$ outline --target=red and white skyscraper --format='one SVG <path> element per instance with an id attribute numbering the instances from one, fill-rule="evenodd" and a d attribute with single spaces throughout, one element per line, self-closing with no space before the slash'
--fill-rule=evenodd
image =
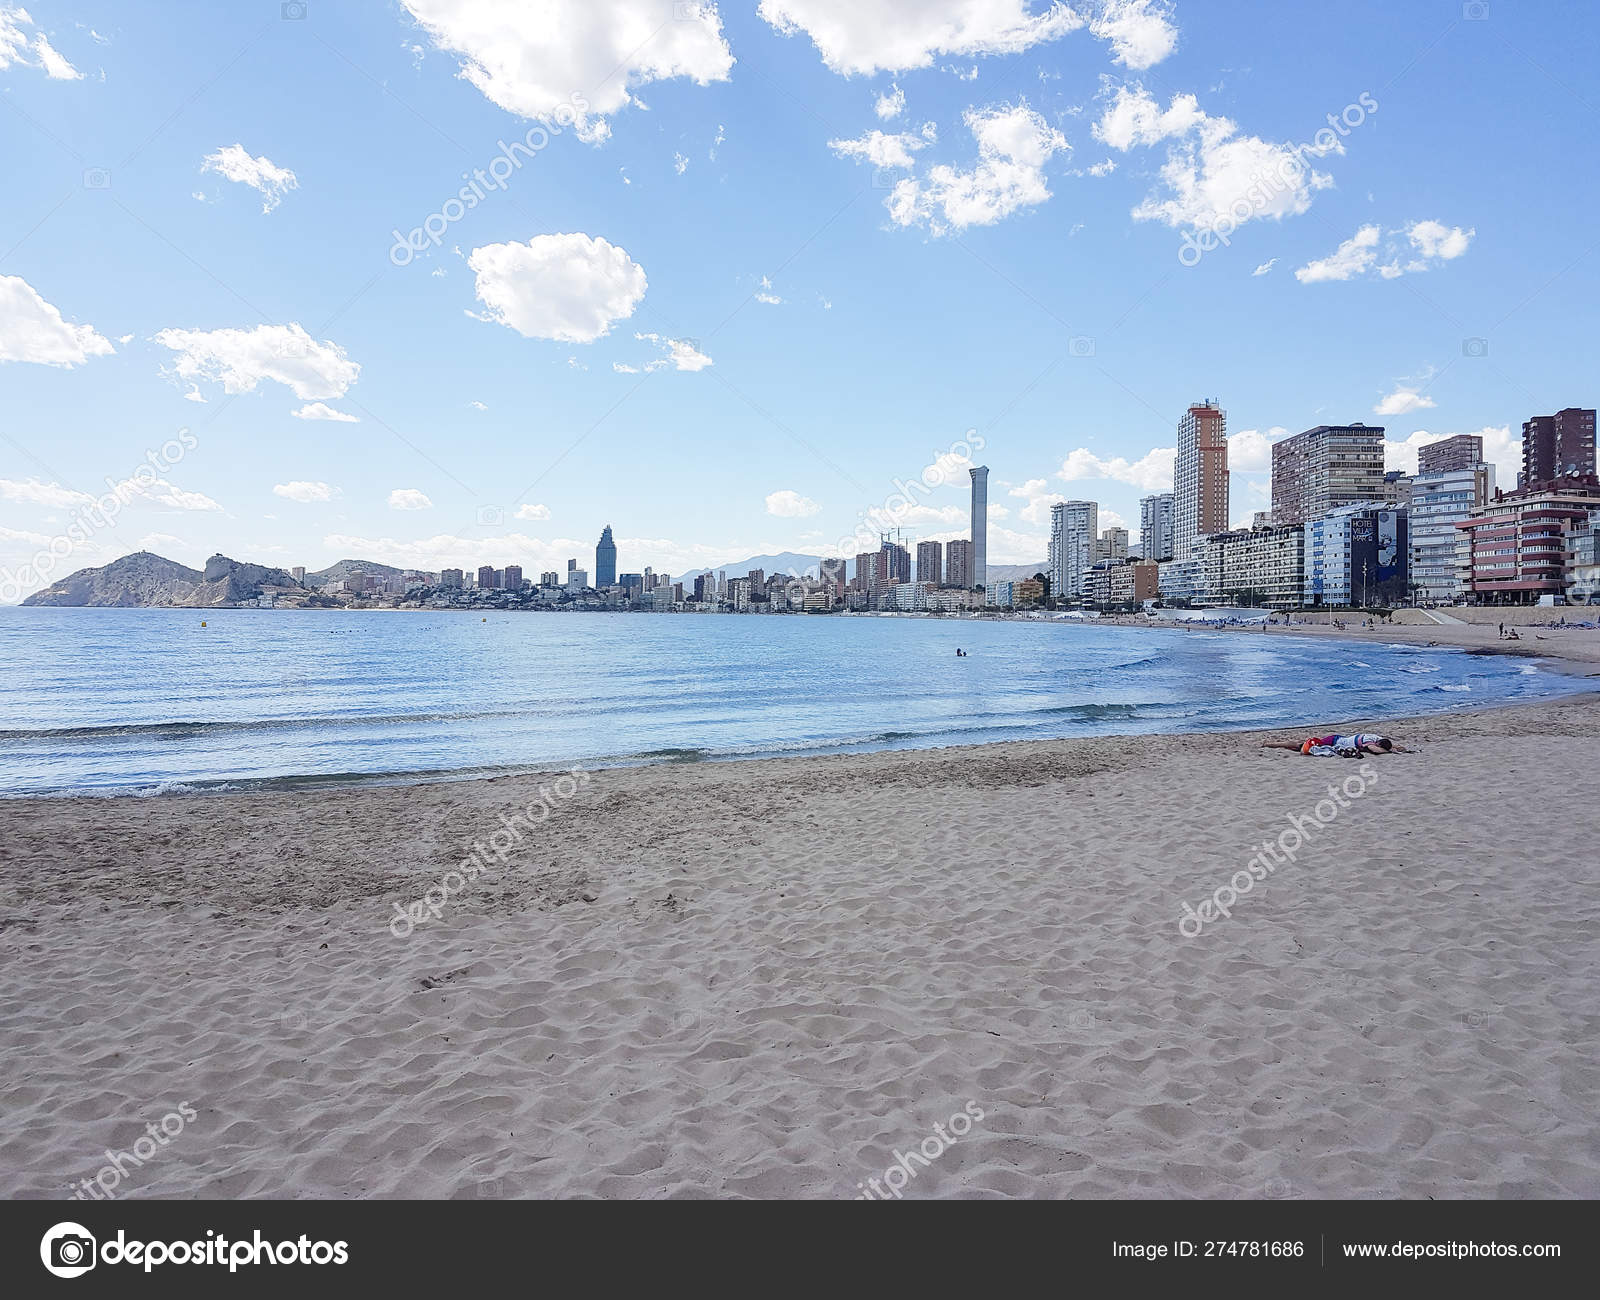
<path id="1" fill-rule="evenodd" d="M 1229 530 L 1229 480 L 1225 413 L 1212 399 L 1192 404 L 1179 424 L 1174 479 L 1174 557 L 1186 559 L 1195 538 Z"/>

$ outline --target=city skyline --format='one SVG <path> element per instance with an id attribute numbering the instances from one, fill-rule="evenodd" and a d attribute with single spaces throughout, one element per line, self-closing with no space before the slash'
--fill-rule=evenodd
<path id="1" fill-rule="evenodd" d="M 6 11 L 0 86 L 18 113 L 7 128 L 14 169 L 37 182 L 0 197 L 0 368 L 7 404 L 0 463 L 0 566 L 18 566 L 57 537 L 76 506 L 156 457 L 158 484 L 142 484 L 118 523 L 76 544 L 67 571 L 147 548 L 198 567 L 213 550 L 317 567 L 354 554 L 399 567 L 557 565 L 617 518 L 629 564 L 685 573 L 741 555 L 824 552 L 970 430 L 988 444 L 988 564 L 1037 564 L 1047 553 L 1052 503 L 1094 496 L 1105 523 L 1139 529 L 1139 500 L 1170 485 L 1176 412 L 1199 391 L 1226 395 L 1232 526 L 1266 508 L 1271 444 L 1287 432 L 1337 422 L 1386 425 L 1385 468 L 1412 471 L 1418 443 L 1455 434 L 1481 435 L 1502 484 L 1515 482 L 1528 413 L 1562 410 L 1585 355 L 1577 319 L 1595 291 L 1577 117 L 1515 101 L 1504 106 L 1508 186 L 1484 189 L 1476 146 L 1448 129 L 1468 84 L 1494 81 L 1535 53 L 1552 96 L 1579 107 L 1596 79 L 1577 52 L 1596 15 L 1387 8 L 1356 4 L 1337 38 L 1304 49 L 1289 18 L 1238 5 L 1090 4 L 1081 23 L 1036 4 L 950 4 L 967 22 L 957 38 L 912 4 L 894 10 L 896 36 L 810 4 L 704 7 L 669 29 L 683 58 L 665 67 L 588 25 L 510 24 L 520 63 L 481 62 L 464 0 L 409 1 L 386 12 L 268 6 L 270 23 L 237 6 L 187 14 L 181 45 L 132 25 L 110 0 L 65 0 Z M 962 482 L 946 481 L 905 520 L 908 534 L 949 543 L 968 527 Z M 1225 233 L 1212 221 L 1258 172 L 1266 202 Z M 1558 174 L 1575 201 L 1531 208 L 1515 196 Z M 711 521 L 687 503 L 715 498 Z M 606 0 L 620 18 L 645 7 Z"/>

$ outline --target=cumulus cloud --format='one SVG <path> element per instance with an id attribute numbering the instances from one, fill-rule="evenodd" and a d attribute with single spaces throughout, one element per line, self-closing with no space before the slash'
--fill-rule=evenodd
<path id="1" fill-rule="evenodd" d="M 1382 398 L 1374 408 L 1375 413 L 1383 415 L 1402 415 L 1418 410 L 1436 407 L 1436 403 L 1432 398 L 1419 394 L 1416 390 L 1398 385 L 1395 390 Z"/>
<path id="2" fill-rule="evenodd" d="M 1040 13 L 1031 12 L 1026 0 L 761 0 L 757 13 L 784 36 L 808 35 L 831 71 L 844 75 L 896 72 L 929 66 L 941 55 L 987 55 L 1016 53 L 1084 27 L 1085 19 L 1063 3 L 1054 3 Z"/>
<path id="3" fill-rule="evenodd" d="M 252 391 L 265 379 L 284 384 L 302 401 L 342 397 L 357 380 L 361 369 L 336 343 L 314 340 L 297 322 L 285 325 L 264 325 L 249 329 L 223 329 L 212 331 L 166 329 L 157 334 L 154 341 L 178 354 L 172 370 L 182 380 L 220 382 L 228 395 Z"/>
<path id="4" fill-rule="evenodd" d="M 161 478 L 132 477 L 113 484 L 108 481 L 107 490 L 127 503 L 137 498 L 153 506 L 173 510 L 219 512 L 222 506 L 204 494 L 186 491 Z M 15 504 L 24 504 L 53 509 L 72 509 L 90 505 L 98 499 L 95 495 L 74 490 L 55 483 L 46 484 L 31 478 L 23 481 L 0 480 L 0 498 Z"/>
<path id="5" fill-rule="evenodd" d="M 1055 476 L 1067 482 L 1091 479 L 1105 479 L 1127 484 L 1148 492 L 1172 491 L 1176 448 L 1154 448 L 1135 462 L 1122 457 L 1102 458 L 1085 448 L 1075 449 L 1067 455 Z"/>
<path id="6" fill-rule="evenodd" d="M 467 262 L 476 276 L 476 295 L 488 311 L 485 317 L 516 330 L 525 337 L 586 344 L 606 335 L 614 323 L 631 316 L 646 292 L 646 273 L 622 248 L 582 233 L 537 235 L 525 243 L 511 242 L 474 248 Z"/>
<path id="7" fill-rule="evenodd" d="M 523 504 L 515 513 L 515 519 L 527 521 L 542 521 L 550 519 L 551 513 L 548 507 L 542 504 Z"/>
<path id="8" fill-rule="evenodd" d="M 1271 445 L 1288 434 L 1288 430 L 1281 426 L 1275 426 L 1264 431 L 1254 429 L 1242 430 L 1228 436 L 1228 465 L 1230 472 L 1245 473 L 1271 472 Z M 1171 490 L 1170 482 L 1164 490 Z"/>
<path id="9" fill-rule="evenodd" d="M 1106 0 L 1090 21 L 1090 29 L 1093 35 L 1110 43 L 1115 61 L 1136 70 L 1149 68 L 1170 55 L 1176 47 L 1178 33 L 1171 21 L 1171 7 L 1156 0 Z"/>
<path id="10" fill-rule="evenodd" d="M 294 418 L 306 420 L 316 420 L 354 423 L 359 421 L 359 417 L 330 407 L 321 401 L 305 405 L 291 413 Z"/>
<path id="11" fill-rule="evenodd" d="M 927 147 L 928 141 L 921 136 L 910 133 L 889 134 L 873 128 L 857 139 L 832 139 L 827 146 L 839 156 L 867 162 L 875 167 L 904 170 L 909 170 L 915 167 L 914 152 Z"/>
<path id="12" fill-rule="evenodd" d="M 813 516 L 821 512 L 822 507 L 816 502 L 792 490 L 779 490 L 768 495 L 765 499 L 766 511 L 769 515 L 786 518 L 800 518 Z"/>
<path id="13" fill-rule="evenodd" d="M 417 489 L 404 489 L 398 488 L 391 491 L 388 498 L 388 504 L 391 509 L 410 511 L 431 509 L 433 504 L 426 494 Z"/>
<path id="14" fill-rule="evenodd" d="M 1053 155 L 1070 148 L 1063 134 L 1021 101 L 1017 105 L 968 110 L 963 117 L 978 146 L 978 161 L 969 171 L 946 165 L 933 166 L 922 179 L 908 178 L 897 183 L 885 203 L 893 222 L 903 227 L 919 223 L 936 235 L 973 226 L 994 224 L 1022 208 L 1043 203 L 1051 196 L 1042 167 Z"/>
<path id="15" fill-rule="evenodd" d="M 519 116 L 555 125 L 575 123 L 579 137 L 595 143 L 610 134 L 609 117 L 634 101 L 632 90 L 653 82 L 684 77 L 698 85 L 727 80 L 734 58 L 722 34 L 720 17 L 714 4 L 685 2 L 666 5 L 660 0 L 543 0 L 538 5 L 511 0 L 401 0 L 438 48 L 461 57 L 460 75 L 498 106 Z"/>
<path id="16" fill-rule="evenodd" d="M 1168 157 L 1159 174 L 1166 192 L 1149 196 L 1131 211 L 1136 220 L 1158 220 L 1170 226 L 1213 227 L 1225 218 L 1237 225 L 1254 218 L 1280 219 L 1307 211 L 1313 191 L 1332 185 L 1332 178 L 1309 167 L 1303 157 L 1343 151 L 1337 140 L 1325 148 L 1295 147 L 1241 134 L 1233 120 L 1204 113 L 1193 94 L 1176 94 L 1165 108 L 1137 82 L 1119 86 L 1091 131 L 1096 138 L 1119 151 L 1168 143 Z"/>
<path id="17" fill-rule="evenodd" d="M 20 6 L 0 5 L 0 71 L 14 65 L 40 68 L 52 80 L 79 80 L 84 76 L 63 56 L 55 50 L 44 33 L 37 30 L 29 13 Z"/>
<path id="18" fill-rule="evenodd" d="M 891 84 L 889 90 L 878 96 L 875 101 L 875 113 L 880 120 L 889 120 L 899 115 L 904 109 L 906 100 L 903 90 L 896 84 Z"/>
<path id="19" fill-rule="evenodd" d="M 321 481 L 292 481 L 275 485 L 272 489 L 274 494 L 289 500 L 305 504 L 331 501 L 340 491 Z"/>
<path id="20" fill-rule="evenodd" d="M 0 363 L 16 361 L 70 368 L 84 363 L 91 357 L 113 354 L 113 345 L 92 327 L 68 323 L 56 307 L 46 301 L 21 277 L 0 275 Z"/>
<path id="21" fill-rule="evenodd" d="M 1272 258 L 1267 261 L 1256 266 L 1252 273 L 1253 278 L 1268 274 L 1278 262 L 1279 258 Z"/>
<path id="22" fill-rule="evenodd" d="M 238 143 L 222 148 L 204 159 L 202 172 L 213 172 L 230 181 L 246 185 L 263 195 L 263 214 L 269 213 L 278 206 L 286 192 L 298 188 L 298 179 L 292 170 L 277 166 L 265 157 L 253 157 Z"/>
<path id="23" fill-rule="evenodd" d="M 1476 230 L 1451 227 L 1432 220 L 1415 223 L 1387 234 L 1376 224 L 1363 225 L 1351 240 L 1344 241 L 1333 254 L 1296 270 L 1296 278 L 1302 282 L 1343 281 L 1364 277 L 1374 270 L 1380 279 L 1391 280 L 1405 274 L 1423 272 L 1440 263 L 1458 258 L 1466 252 Z M 1384 245 L 1380 263 L 1380 243 Z"/>

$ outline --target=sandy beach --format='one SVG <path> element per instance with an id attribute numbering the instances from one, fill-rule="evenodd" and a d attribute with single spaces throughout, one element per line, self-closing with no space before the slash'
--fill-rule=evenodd
<path id="1" fill-rule="evenodd" d="M 1306 759 L 1259 745 L 1308 732 L 1150 736 L 606 771 L 416 786 L 142 799 L 56 799 L 1 802 L 0 1194 L 10 1197 L 440 1197 L 509 1196 L 992 1197 L 1600 1197 L 1600 809 L 1591 797 L 1600 694 L 1555 702 L 1418 719 L 1306 719 L 1388 730 L 1417 752 L 1358 762 Z M 1519 644 L 1589 674 L 1600 634 L 1543 631 Z M 1495 645 L 1495 629 L 1429 626 L 1328 634 Z M 1185 908 L 1221 898 L 1230 910 L 1185 933 Z M 446 876 L 499 831 L 475 878 Z"/>

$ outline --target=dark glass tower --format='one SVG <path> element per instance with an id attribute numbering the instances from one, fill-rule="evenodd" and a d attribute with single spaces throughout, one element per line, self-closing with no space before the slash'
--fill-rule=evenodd
<path id="1" fill-rule="evenodd" d="M 613 539 L 611 526 L 604 526 L 596 551 L 594 587 L 605 588 L 615 585 L 617 570 L 617 549 Z"/>

